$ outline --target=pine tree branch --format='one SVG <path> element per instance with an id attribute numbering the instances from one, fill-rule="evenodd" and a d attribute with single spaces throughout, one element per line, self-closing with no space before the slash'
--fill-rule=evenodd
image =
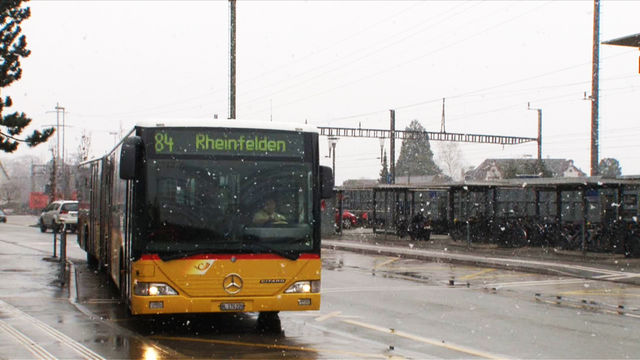
<path id="1" fill-rule="evenodd" d="M 20 139 L 4 133 L 5 132 L 0 131 L 0 136 L 8 138 L 13 140 L 16 141 L 24 143 L 28 142 L 28 141 L 24 139 Z"/>

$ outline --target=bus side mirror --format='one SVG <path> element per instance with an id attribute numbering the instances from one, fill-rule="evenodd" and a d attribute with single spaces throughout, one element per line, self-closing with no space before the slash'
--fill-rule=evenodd
<path id="1" fill-rule="evenodd" d="M 142 156 L 143 143 L 141 138 L 138 136 L 132 136 L 124 139 L 122 146 L 120 157 L 120 164 L 119 173 L 120 179 L 127 180 L 132 180 L 136 178 L 137 172 L 139 165 L 139 160 Z"/>
<path id="2" fill-rule="evenodd" d="M 321 194 L 321 199 L 328 199 L 333 197 L 333 193 L 334 181 L 332 170 L 330 167 L 324 166 L 320 166 Z"/>

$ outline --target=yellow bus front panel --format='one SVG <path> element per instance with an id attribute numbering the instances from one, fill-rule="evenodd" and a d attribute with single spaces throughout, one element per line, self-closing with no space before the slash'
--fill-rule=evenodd
<path id="1" fill-rule="evenodd" d="M 303 254 L 298 260 L 289 260 L 276 255 L 266 254 L 239 254 L 237 255 L 208 255 L 168 261 L 162 261 L 158 256 L 145 256 L 132 264 L 132 275 L 130 307 L 133 315 L 150 314 L 231 312 L 290 311 L 320 310 L 320 288 L 321 260 L 317 254 Z"/>

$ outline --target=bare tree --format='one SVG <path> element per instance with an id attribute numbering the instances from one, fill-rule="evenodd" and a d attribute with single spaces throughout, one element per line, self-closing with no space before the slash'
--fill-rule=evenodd
<path id="1" fill-rule="evenodd" d="M 1 160 L 5 168 L 8 176 L 0 175 L 0 202 L 4 202 L 5 206 L 9 206 L 16 210 L 27 207 L 33 179 L 31 171 L 31 164 L 38 161 L 38 158 L 31 156 L 20 156 L 18 157 L 6 157 Z"/>
<path id="2" fill-rule="evenodd" d="M 89 132 L 85 129 L 83 129 L 78 147 L 76 157 L 77 155 L 77 163 L 79 163 L 88 160 L 90 151 L 91 143 L 91 132 Z"/>
<path id="3" fill-rule="evenodd" d="M 436 160 L 445 174 L 455 180 L 460 180 L 462 176 L 462 171 L 464 168 L 464 163 L 461 150 L 458 143 L 454 142 L 439 142 L 436 151 L 437 151 Z"/>
<path id="4" fill-rule="evenodd" d="M 0 199 L 3 203 L 12 205 L 20 200 L 21 186 L 25 182 L 21 179 L 12 178 L 3 183 L 0 189 Z"/>

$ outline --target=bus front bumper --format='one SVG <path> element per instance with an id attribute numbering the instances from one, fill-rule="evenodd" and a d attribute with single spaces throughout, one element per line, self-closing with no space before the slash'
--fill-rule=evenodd
<path id="1" fill-rule="evenodd" d="M 245 297 L 225 297 L 187 298 L 179 295 L 163 296 L 132 296 L 130 307 L 133 315 L 170 314 L 191 313 L 211 313 L 234 312 L 295 311 L 320 310 L 320 293 L 303 293 L 301 294 L 280 294 L 275 296 Z"/>

